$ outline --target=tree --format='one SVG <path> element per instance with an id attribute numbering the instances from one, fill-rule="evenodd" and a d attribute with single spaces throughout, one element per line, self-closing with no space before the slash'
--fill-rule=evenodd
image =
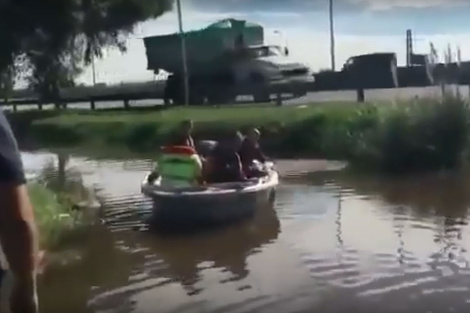
<path id="1" fill-rule="evenodd" d="M 46 99 L 57 97 L 59 88 L 73 84 L 74 79 L 81 71 L 84 66 L 90 64 L 94 56 L 100 59 L 104 47 L 118 47 L 122 52 L 126 50 L 125 41 L 127 36 L 133 31 L 136 24 L 159 16 L 173 7 L 173 0 L 0 0 L 0 69 L 0 86 L 9 86 L 4 81 L 12 81 L 19 75 L 24 75 L 29 83 Z"/>

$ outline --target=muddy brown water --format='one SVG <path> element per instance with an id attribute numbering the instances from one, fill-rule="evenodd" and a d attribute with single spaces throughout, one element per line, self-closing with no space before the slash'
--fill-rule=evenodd
<path id="1" fill-rule="evenodd" d="M 41 278 L 40 299 L 43 312 L 158 312 L 167 313 L 218 312 L 416 312 L 468 312 L 470 308 L 470 266 L 468 212 L 470 201 L 470 173 L 463 172 L 395 178 L 352 175 L 339 171 L 336 163 L 279 161 L 278 165 L 285 177 L 279 187 L 274 207 L 261 210 L 253 219 L 210 232 L 187 236 L 158 236 L 138 229 L 139 224 L 149 205 L 139 194 L 139 182 L 153 163 L 149 160 L 113 161 L 71 157 L 67 166 L 81 171 L 85 184 L 99 186 L 109 203 L 109 226 L 90 229 L 80 248 L 80 258 L 72 262 L 50 266 Z M 23 157 L 28 173 L 35 173 L 46 161 L 58 159 L 55 155 L 44 153 L 24 153 Z M 295 172 L 317 171 L 299 178 Z"/>

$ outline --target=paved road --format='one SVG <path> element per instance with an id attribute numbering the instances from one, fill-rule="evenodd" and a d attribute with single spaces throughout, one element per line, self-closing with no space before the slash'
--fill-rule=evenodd
<path id="1" fill-rule="evenodd" d="M 411 99 L 417 96 L 421 98 L 426 97 L 434 97 L 443 95 L 440 87 L 417 87 L 415 88 L 406 88 L 384 89 L 366 90 L 365 93 L 366 100 L 371 101 L 387 101 Z M 303 104 L 317 102 L 340 101 L 356 101 L 356 91 L 332 91 L 330 92 L 323 92 L 309 93 L 305 96 L 284 101 L 287 104 Z M 458 86 L 461 95 L 468 99 L 469 96 L 469 87 L 465 86 Z M 452 90 L 456 91 L 457 86 L 450 86 Z"/>
<path id="2" fill-rule="evenodd" d="M 434 97 L 442 95 L 440 87 L 425 87 L 423 88 L 406 88 L 384 89 L 366 90 L 365 93 L 366 100 L 371 101 L 387 101 L 411 99 L 417 96 L 421 98 L 426 97 Z M 296 98 L 285 98 L 282 102 L 286 105 L 291 105 L 308 104 L 318 102 L 356 101 L 356 91 L 326 91 L 324 92 L 311 92 L 302 97 Z M 96 102 L 96 108 L 123 108 L 123 101 L 109 101 L 107 102 Z M 158 104 L 163 104 L 163 100 L 152 99 L 147 100 L 142 100 L 130 101 L 131 106 L 146 106 Z M 90 103 L 75 103 L 67 106 L 71 108 L 90 109 Z M 469 98 L 469 86 L 459 86 L 459 90 L 462 96 Z M 243 103 L 251 103 L 252 98 L 247 96 L 239 97 L 238 102 Z M 19 110 L 36 109 L 38 105 L 23 105 L 18 107 Z M 54 105 L 45 105 L 43 109 L 53 109 Z M 7 110 L 12 110 L 11 106 L 3 106 L 2 109 Z M 455 91 L 458 86 L 451 86 L 450 88 Z"/>

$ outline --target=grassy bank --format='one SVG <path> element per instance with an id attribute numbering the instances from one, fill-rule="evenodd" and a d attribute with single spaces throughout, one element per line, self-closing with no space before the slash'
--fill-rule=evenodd
<path id="1" fill-rule="evenodd" d="M 38 183 L 29 183 L 28 188 L 32 203 L 35 209 L 35 213 L 40 233 L 41 247 L 48 249 L 53 249 L 68 241 L 77 234 L 83 225 L 80 220 L 80 216 L 76 212 L 72 212 L 71 205 L 67 200 L 65 196 L 58 194 Z"/>
<path id="2" fill-rule="evenodd" d="M 36 178 L 30 181 L 28 188 L 31 200 L 35 210 L 35 214 L 40 232 L 42 248 L 43 247 L 49 250 L 57 248 L 61 248 L 64 244 L 71 244 L 80 239 L 89 223 L 94 221 L 86 219 L 86 211 L 76 210 L 76 204 L 93 198 L 92 192 L 84 186 L 81 174 L 72 168 L 67 168 L 67 159 L 59 156 L 59 165 L 57 166 L 51 161 L 38 172 Z"/>
<path id="3" fill-rule="evenodd" d="M 195 121 L 195 139 L 218 139 L 229 131 L 236 129 L 243 130 L 250 126 L 256 126 L 262 129 L 264 148 L 273 154 L 281 156 L 309 156 L 347 160 L 354 164 L 392 172 L 400 172 L 438 169 L 458 166 L 466 158 L 469 145 L 469 108 L 464 101 L 456 97 L 448 97 L 444 99 L 423 99 L 397 103 L 333 103 L 314 105 L 275 107 L 271 106 L 261 107 L 179 108 L 158 111 L 130 112 L 85 112 L 63 111 L 56 115 L 33 120 L 29 129 L 35 140 L 43 144 L 54 145 L 78 145 L 102 147 L 124 147 L 141 151 L 153 151 L 167 139 L 169 133 L 182 119 L 191 118 Z"/>

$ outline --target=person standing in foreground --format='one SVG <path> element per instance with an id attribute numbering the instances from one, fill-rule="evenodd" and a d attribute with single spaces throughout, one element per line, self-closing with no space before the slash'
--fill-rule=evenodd
<path id="1" fill-rule="evenodd" d="M 26 186 L 26 181 L 22 163 L 16 141 L 4 113 L 0 109 L 0 240 L 2 249 L 14 278 L 14 282 L 11 290 L 10 307 L 12 313 L 38 313 L 38 304 L 36 286 L 36 280 L 39 251 L 38 234 L 33 209 Z M 5 269 L 0 269 L 0 288 L 2 284 L 1 278 L 5 273 Z"/>

